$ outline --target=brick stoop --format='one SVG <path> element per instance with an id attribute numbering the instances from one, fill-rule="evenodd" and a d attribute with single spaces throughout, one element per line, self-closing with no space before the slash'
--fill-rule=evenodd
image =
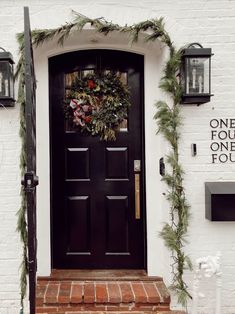
<path id="1" fill-rule="evenodd" d="M 37 284 L 36 313 L 53 314 L 106 314 L 110 313 L 127 314 L 149 314 L 153 313 L 164 314 L 185 314 L 182 312 L 174 311 L 170 311 L 170 296 L 162 279 L 158 277 L 146 277 L 141 276 L 136 278 L 127 276 L 117 278 L 113 276 L 108 277 L 90 278 L 82 277 L 76 278 L 62 275 L 53 277 L 43 278 L 39 278 Z"/>

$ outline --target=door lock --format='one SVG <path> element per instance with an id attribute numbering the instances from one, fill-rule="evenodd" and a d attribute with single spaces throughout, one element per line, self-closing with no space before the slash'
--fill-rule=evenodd
<path id="1" fill-rule="evenodd" d="M 134 160 L 134 172 L 140 172 L 141 170 L 141 160 Z"/>

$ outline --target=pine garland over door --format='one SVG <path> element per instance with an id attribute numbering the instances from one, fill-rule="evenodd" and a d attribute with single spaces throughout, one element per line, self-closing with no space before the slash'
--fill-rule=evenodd
<path id="1" fill-rule="evenodd" d="M 158 128 L 158 133 L 162 135 L 169 144 L 171 149 L 170 155 L 166 156 L 166 161 L 168 165 L 169 171 L 163 178 L 167 186 L 166 197 L 170 206 L 170 222 L 165 223 L 160 234 L 164 241 L 166 246 L 172 253 L 172 282 L 171 287 L 178 297 L 178 302 L 185 306 L 187 305 L 188 298 L 192 298 L 183 277 L 185 269 L 193 269 L 189 257 L 185 254 L 184 249 L 189 223 L 189 219 L 190 215 L 189 211 L 190 207 L 187 202 L 183 185 L 183 170 L 179 160 L 179 147 L 180 129 L 182 125 L 182 121 L 180 111 L 181 92 L 181 87 L 178 76 L 181 63 L 181 59 L 182 49 L 177 50 L 174 45 L 164 27 L 163 18 L 147 20 L 130 26 L 127 25 L 123 26 L 109 22 L 103 18 L 91 19 L 73 11 L 75 17 L 73 21 L 55 29 L 47 29 L 33 30 L 32 35 L 33 45 L 35 48 L 52 39 L 56 39 L 58 45 L 62 45 L 72 32 L 82 31 L 85 25 L 90 24 L 97 32 L 106 36 L 114 31 L 128 34 L 131 43 L 137 42 L 140 34 L 143 36 L 146 42 L 152 42 L 158 40 L 165 44 L 169 49 L 169 57 L 164 70 L 164 74 L 160 82 L 160 88 L 170 96 L 173 104 L 169 105 L 164 101 L 158 101 L 156 105 L 157 111 L 154 117 L 156 120 Z M 24 101 L 24 64 L 23 55 L 24 47 L 23 42 L 24 34 L 20 32 L 17 36 L 20 49 L 20 56 L 16 71 L 16 77 L 18 77 L 20 82 L 19 86 L 18 101 L 21 106 L 21 128 L 20 133 L 22 136 L 22 158 L 21 167 L 23 173 L 25 166 L 24 160 L 25 150 L 24 138 L 25 134 Z M 23 256 L 21 280 L 21 293 L 22 307 L 26 292 L 27 254 L 27 226 L 25 216 L 26 207 L 24 193 L 22 190 L 22 205 L 18 213 L 18 230 L 20 233 L 23 244 Z"/>

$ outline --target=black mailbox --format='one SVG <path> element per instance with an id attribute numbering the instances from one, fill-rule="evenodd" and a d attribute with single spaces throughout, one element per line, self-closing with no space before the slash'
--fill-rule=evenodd
<path id="1" fill-rule="evenodd" d="M 235 221 L 235 182 L 205 182 L 205 198 L 206 214 L 206 218 L 212 221 Z"/>

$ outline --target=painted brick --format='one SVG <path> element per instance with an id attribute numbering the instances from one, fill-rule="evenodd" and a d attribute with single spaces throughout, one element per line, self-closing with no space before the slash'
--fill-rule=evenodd
<path id="1" fill-rule="evenodd" d="M 23 0 L 2 0 L 0 4 L 0 15 L 1 25 L 0 30 L 1 46 L 13 53 L 16 62 L 18 58 L 18 47 L 15 37 L 16 33 L 23 30 L 23 5 L 29 5 L 30 9 L 32 28 L 48 28 L 58 26 L 71 19 L 71 8 L 84 14 L 93 17 L 103 16 L 107 19 L 122 24 L 130 24 L 150 18 L 164 16 L 166 27 L 177 47 L 181 47 L 187 43 L 197 41 L 202 43 L 204 47 L 211 47 L 215 54 L 212 59 L 212 90 L 215 95 L 210 103 L 199 107 L 193 106 L 182 106 L 184 121 L 180 146 L 180 159 L 184 166 L 185 176 L 186 193 L 193 212 L 190 225 L 190 232 L 186 249 L 193 261 L 200 256 L 214 255 L 219 250 L 222 254 L 223 281 L 222 294 L 222 307 L 221 314 L 235 314 L 235 280 L 235 269 L 234 265 L 235 255 L 234 243 L 235 235 L 234 223 L 212 223 L 205 220 L 204 215 L 205 208 L 204 201 L 204 181 L 234 181 L 234 164 L 230 163 L 224 164 L 212 165 L 209 156 L 210 137 L 208 123 L 213 117 L 235 117 L 235 94 L 234 90 L 235 74 L 235 46 L 234 42 L 235 28 L 235 2 L 227 0 L 220 1 L 216 0 L 183 0 L 175 1 L 167 0 L 131 1 L 102 0 L 81 2 L 74 0 L 63 1 L 59 0 L 41 0 L 37 1 Z M 0 242 L 0 314 L 14 314 L 19 312 L 20 297 L 19 292 L 19 268 L 21 261 L 21 244 L 18 236 L 15 232 L 17 220 L 16 213 L 20 205 L 20 172 L 18 168 L 20 151 L 20 140 L 18 135 L 19 123 L 19 108 L 17 104 L 13 109 L 0 109 L 0 219 L 1 223 Z M 170 262 L 169 255 L 162 242 L 157 235 L 161 228 L 162 222 L 168 219 L 168 205 L 161 194 L 166 190 L 158 175 L 158 170 L 155 166 L 157 160 L 165 154 L 167 149 L 163 141 L 155 136 L 156 125 L 152 118 L 154 113 L 153 100 L 166 97 L 156 88 L 159 82 L 153 82 L 152 77 L 145 76 L 146 100 L 146 146 L 147 203 L 148 269 L 150 275 L 162 275 L 170 284 Z M 215 288 L 213 280 L 209 280 L 201 287 L 205 295 L 213 294 Z M 213 307 L 200 300 L 200 313 L 214 314 Z M 39 258 L 49 255 L 50 249 L 44 249 L 42 244 L 44 237 L 39 237 Z M 191 157 L 190 146 L 193 142 L 197 143 L 199 154 L 195 157 Z M 39 259 L 39 272 L 49 272 L 47 267 Z M 192 288 L 193 275 L 188 273 L 186 277 L 188 285 Z M 123 302 L 132 297 L 125 291 Z M 40 143 L 47 145 L 44 134 Z M 175 299 L 172 306 L 177 307 Z M 40 206 L 40 210 L 44 211 L 44 206 Z M 125 289 L 120 285 L 121 291 Z M 162 69 L 161 63 L 158 69 Z"/>

